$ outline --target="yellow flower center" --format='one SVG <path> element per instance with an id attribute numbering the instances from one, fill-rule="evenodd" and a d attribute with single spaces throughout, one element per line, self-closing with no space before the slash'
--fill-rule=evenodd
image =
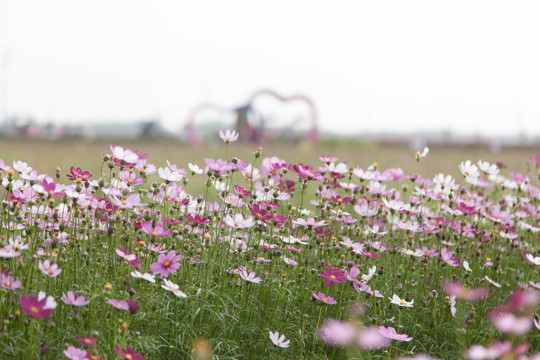
<path id="1" fill-rule="evenodd" d="M 402 298 L 400 301 L 400 305 L 405 305 L 405 302 Z"/>
<path id="2" fill-rule="evenodd" d="M 38 313 L 38 309 L 34 306 L 33 305 L 30 309 L 30 310 L 33 314 L 37 314 Z"/>
<path id="3" fill-rule="evenodd" d="M 165 267 L 169 267 L 171 265 L 170 261 L 166 261 L 163 265 Z"/>

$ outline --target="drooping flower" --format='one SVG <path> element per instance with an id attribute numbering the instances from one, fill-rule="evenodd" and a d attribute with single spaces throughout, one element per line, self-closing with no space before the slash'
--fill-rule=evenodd
<path id="1" fill-rule="evenodd" d="M 330 305 L 337 304 L 337 301 L 333 298 L 329 296 L 327 296 L 323 293 L 321 292 L 315 293 L 317 292 L 313 291 L 312 294 L 313 297 L 318 300 L 322 302 Z"/>
<path id="2" fill-rule="evenodd" d="M 181 265 L 180 260 L 184 257 L 181 255 L 176 255 L 174 250 L 170 250 L 167 254 L 160 254 L 157 262 L 155 262 L 150 265 L 150 269 L 155 275 L 159 274 L 161 277 L 166 278 L 169 274 L 177 272 Z"/>
<path id="3" fill-rule="evenodd" d="M 76 297 L 76 296 L 72 291 L 68 291 L 67 294 L 63 292 L 63 295 L 61 299 L 65 304 L 73 306 L 82 306 L 86 305 L 90 303 L 90 300 L 86 300 L 84 296 L 80 296 Z"/>
<path id="4" fill-rule="evenodd" d="M 270 330 L 269 335 L 270 339 L 273 343 L 275 345 L 282 348 L 288 348 L 290 344 L 290 340 L 285 340 L 285 336 L 284 335 L 280 335 L 279 332 L 276 331 L 275 333 L 271 331 Z"/>
<path id="5" fill-rule="evenodd" d="M 418 162 L 421 158 L 425 157 L 429 153 L 429 149 L 428 147 L 424 147 L 424 150 L 422 152 L 418 151 L 416 152 L 415 157 Z"/>
<path id="6" fill-rule="evenodd" d="M 134 271 L 129 274 L 132 276 L 132 277 L 142 279 L 152 283 L 155 283 L 155 275 L 153 275 L 149 273 L 141 273 L 138 271 Z"/>
<path id="7" fill-rule="evenodd" d="M 38 296 L 34 295 L 29 297 L 25 294 L 22 295 L 19 301 L 22 307 L 24 313 L 35 318 L 50 318 L 53 312 L 56 308 L 57 304 L 53 296 L 47 296 L 44 291 L 40 291 Z"/>
<path id="8" fill-rule="evenodd" d="M 413 307 L 414 302 L 414 298 L 413 300 L 409 302 L 404 300 L 404 299 L 399 298 L 395 293 L 392 298 L 388 298 L 390 299 L 392 304 L 394 304 L 398 305 L 402 307 Z"/>
<path id="9" fill-rule="evenodd" d="M 129 306 L 127 301 L 121 300 L 111 299 L 106 301 L 106 303 L 110 305 L 119 310 L 127 311 L 129 310 Z"/>
<path id="10" fill-rule="evenodd" d="M 407 341 L 407 342 L 412 340 L 412 338 L 405 334 L 397 334 L 397 333 L 395 329 L 396 328 L 390 327 L 379 326 L 378 330 L 381 335 L 389 339 L 395 340 L 398 341 Z"/>

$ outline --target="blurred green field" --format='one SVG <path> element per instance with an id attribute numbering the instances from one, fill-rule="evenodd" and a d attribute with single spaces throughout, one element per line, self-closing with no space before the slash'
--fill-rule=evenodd
<path id="1" fill-rule="evenodd" d="M 431 177 L 438 173 L 450 174 L 457 178 L 461 177 L 458 167 L 459 163 L 466 160 L 476 161 L 480 159 L 493 163 L 498 161 L 508 166 L 508 171 L 532 174 L 530 168 L 530 157 L 540 152 L 540 149 L 526 148 L 505 148 L 495 154 L 485 147 L 476 147 L 458 148 L 430 146 L 430 153 L 418 164 L 415 159 L 415 150 L 405 146 L 390 146 L 373 143 L 363 143 L 336 140 L 319 143 L 315 148 L 304 144 L 297 145 L 285 144 L 269 144 L 264 146 L 263 157 L 277 156 L 291 163 L 301 162 L 316 166 L 320 164 L 318 155 L 336 155 L 351 165 L 366 168 L 376 161 L 381 170 L 393 167 L 400 167 L 408 174 L 419 173 L 426 177 Z M 26 162 L 40 173 L 54 174 L 56 167 L 60 167 L 64 175 L 72 165 L 79 167 L 98 175 L 103 155 L 110 152 L 109 145 L 119 145 L 148 154 L 148 161 L 158 166 L 166 166 L 166 160 L 186 168 L 188 162 L 204 166 L 204 158 L 225 158 L 226 154 L 224 144 L 194 148 L 189 145 L 167 140 L 159 140 L 117 141 L 111 140 L 87 141 L 83 140 L 71 141 L 53 141 L 0 139 L 0 158 L 9 164 L 14 160 L 22 160 Z M 231 143 L 228 150 L 229 157 L 236 156 L 251 163 L 256 146 L 251 144 Z"/>

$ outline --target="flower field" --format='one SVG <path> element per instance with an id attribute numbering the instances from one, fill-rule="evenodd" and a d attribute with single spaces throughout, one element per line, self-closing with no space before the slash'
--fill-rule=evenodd
<path id="1" fill-rule="evenodd" d="M 413 172 L 397 167 L 382 168 L 375 163 L 364 166 L 340 159 L 339 154 L 312 154 L 304 161 L 292 161 L 258 148 L 248 156 L 235 154 L 236 132 L 221 132 L 223 143 L 218 156 L 185 161 L 157 163 L 141 149 L 111 145 L 93 167 L 75 161 L 66 168 L 44 175 L 22 160 L 0 161 L 2 196 L 0 239 L 0 277 L 1 359 L 429 359 L 540 359 L 540 155 L 530 154 L 518 164 L 464 158 L 452 165 L 452 175 L 431 165 L 432 175 L 423 175 L 424 165 L 435 152 L 427 149 L 405 155 L 415 164 Z"/>

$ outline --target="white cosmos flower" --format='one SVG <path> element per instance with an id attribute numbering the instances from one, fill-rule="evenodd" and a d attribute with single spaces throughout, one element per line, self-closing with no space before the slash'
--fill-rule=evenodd
<path id="1" fill-rule="evenodd" d="M 540 266 L 540 257 L 536 257 L 529 253 L 526 253 L 524 254 L 527 260 L 532 263 Z"/>
<path id="2" fill-rule="evenodd" d="M 282 348 L 288 348 L 290 344 L 290 340 L 286 340 L 284 335 L 280 335 L 279 332 L 275 332 L 270 331 L 269 334 L 270 339 L 274 344 L 275 345 Z"/>
<path id="3" fill-rule="evenodd" d="M 138 271 L 132 271 L 130 275 L 135 278 L 138 278 L 143 279 L 152 283 L 155 283 L 155 275 L 148 273 L 144 273 L 142 274 Z"/>
<path id="4" fill-rule="evenodd" d="M 412 301 L 408 302 L 403 299 L 399 298 L 395 293 L 392 298 L 388 298 L 390 299 L 392 304 L 394 304 L 398 305 L 402 307 L 413 307 L 414 302 L 414 298 Z"/>
<path id="5" fill-rule="evenodd" d="M 160 286 L 164 289 L 173 292 L 177 297 L 186 298 L 187 296 L 186 294 L 179 290 L 179 286 L 166 279 L 163 279 L 163 284 Z"/>
<path id="6" fill-rule="evenodd" d="M 197 165 L 191 164 L 193 163 L 188 163 L 188 166 L 190 170 L 193 174 L 197 174 L 199 175 L 203 173 L 205 171 L 202 169 Z"/>

